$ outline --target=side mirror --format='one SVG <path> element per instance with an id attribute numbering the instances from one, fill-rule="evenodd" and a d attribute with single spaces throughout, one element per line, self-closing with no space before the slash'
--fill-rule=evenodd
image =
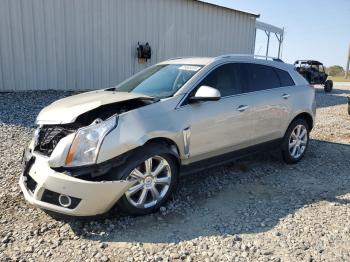
<path id="1" fill-rule="evenodd" d="M 189 99 L 194 102 L 199 101 L 216 101 L 221 99 L 221 96 L 220 91 L 214 88 L 207 86 L 201 86 L 197 91 L 194 96 L 193 96 Z"/>

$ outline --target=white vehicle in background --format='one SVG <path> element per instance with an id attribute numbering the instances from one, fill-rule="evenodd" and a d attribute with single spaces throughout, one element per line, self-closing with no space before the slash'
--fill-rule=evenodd
<path id="1" fill-rule="evenodd" d="M 181 58 L 166 61 L 153 66 L 139 73 L 115 87 L 76 95 L 56 101 L 42 110 L 37 118 L 38 129 L 23 156 L 24 171 L 20 178 L 20 185 L 27 201 L 41 208 L 63 214 L 77 216 L 101 215 L 116 205 L 123 211 L 135 215 L 147 214 L 155 211 L 165 203 L 175 188 L 180 174 L 222 163 L 261 150 L 280 148 L 284 161 L 289 164 L 297 163 L 305 154 L 309 141 L 309 133 L 314 125 L 315 107 L 315 91 L 293 67 L 280 61 L 239 55 L 226 55 L 214 58 Z"/>

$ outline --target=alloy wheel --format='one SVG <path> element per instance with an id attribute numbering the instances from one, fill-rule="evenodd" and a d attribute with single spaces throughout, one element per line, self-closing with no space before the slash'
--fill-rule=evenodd
<path id="1" fill-rule="evenodd" d="M 129 181 L 134 182 L 132 186 L 128 190 L 125 195 L 129 203 L 138 208 L 149 208 L 154 206 L 162 200 L 168 191 L 170 186 L 171 180 L 171 168 L 167 160 L 160 156 L 155 156 L 148 159 L 131 171 L 126 180 Z"/>
<path id="2" fill-rule="evenodd" d="M 292 158 L 297 159 L 302 156 L 306 148 L 308 140 L 308 133 L 306 127 L 303 125 L 297 125 L 293 130 L 290 137 L 289 142 L 289 152 Z"/>

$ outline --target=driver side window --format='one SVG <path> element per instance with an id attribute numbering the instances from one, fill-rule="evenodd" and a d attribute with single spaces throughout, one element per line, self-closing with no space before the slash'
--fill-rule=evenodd
<path id="1" fill-rule="evenodd" d="M 242 93 L 243 91 L 240 77 L 239 76 L 240 68 L 240 64 L 225 64 L 215 69 L 206 76 L 197 87 L 196 90 L 203 85 L 212 87 L 220 91 L 222 97 L 234 95 Z"/>

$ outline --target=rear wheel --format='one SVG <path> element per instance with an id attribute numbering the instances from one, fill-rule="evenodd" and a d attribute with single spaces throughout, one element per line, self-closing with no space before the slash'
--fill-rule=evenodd
<path id="1" fill-rule="evenodd" d="M 309 140 L 309 127 L 307 123 L 304 119 L 297 119 L 292 122 L 287 131 L 283 140 L 282 147 L 282 155 L 285 162 L 289 164 L 294 164 L 300 161 L 304 155 L 308 146 Z"/>
<path id="2" fill-rule="evenodd" d="M 171 150 L 164 145 L 156 145 L 154 146 L 144 148 L 142 157 L 140 158 L 137 154 L 131 158 L 123 172 L 121 179 L 132 182 L 132 185 L 118 202 L 119 207 L 125 212 L 132 215 L 142 215 L 154 212 L 160 208 L 169 198 L 176 186 L 178 178 L 178 167 L 173 155 L 171 155 Z"/>
<path id="3" fill-rule="evenodd" d="M 333 81 L 331 80 L 326 80 L 325 84 L 324 85 L 324 91 L 327 93 L 331 92 L 333 88 Z"/>

